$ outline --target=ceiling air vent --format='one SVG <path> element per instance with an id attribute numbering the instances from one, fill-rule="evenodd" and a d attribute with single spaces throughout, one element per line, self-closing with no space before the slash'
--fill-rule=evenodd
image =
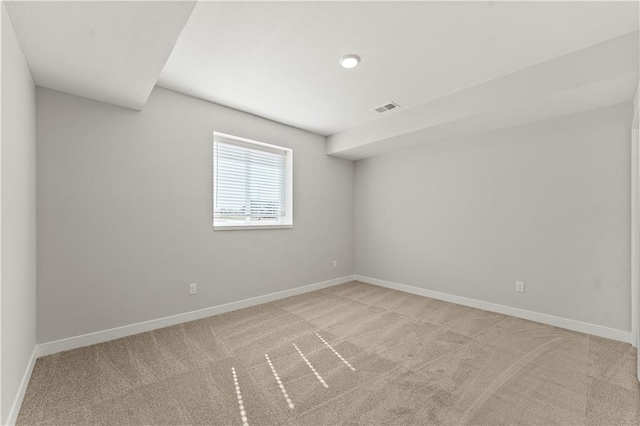
<path id="1" fill-rule="evenodd" d="M 383 113 L 387 111 L 399 108 L 399 105 L 394 102 L 391 102 L 375 109 L 378 113 Z"/>

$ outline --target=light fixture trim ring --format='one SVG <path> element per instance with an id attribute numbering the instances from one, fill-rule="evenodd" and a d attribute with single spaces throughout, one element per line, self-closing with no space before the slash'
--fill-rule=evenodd
<path id="1" fill-rule="evenodd" d="M 347 54 L 342 57 L 339 62 L 341 66 L 347 69 L 355 68 L 360 62 L 361 60 L 360 56 L 359 56 L 355 54 Z"/>

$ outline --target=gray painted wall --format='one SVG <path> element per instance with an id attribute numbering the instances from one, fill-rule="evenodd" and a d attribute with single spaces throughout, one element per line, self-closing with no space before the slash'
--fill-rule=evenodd
<path id="1" fill-rule="evenodd" d="M 0 364 L 1 378 L 0 424 L 6 423 L 34 349 L 36 340 L 36 133 L 35 88 L 31 73 L 16 37 L 4 4 L 0 6 L 2 17 L 2 101 L 1 167 L 1 274 L 1 360 Z"/>
<path id="2" fill-rule="evenodd" d="M 326 156 L 323 137 L 160 88 L 155 88 L 143 112 L 135 111 L 45 89 L 37 88 L 38 275 L 38 342 L 47 342 L 245 299 L 353 274 L 353 162 Z M 212 134 L 214 130 L 294 149 L 294 230 L 212 231 Z M 198 295 L 188 296 L 188 283 L 198 282 Z M 333 270 L 333 259 L 340 264 Z"/>
<path id="3" fill-rule="evenodd" d="M 631 105 L 624 104 L 513 128 L 436 144 L 357 162 L 355 188 L 355 246 L 357 274 L 628 331 L 630 324 L 630 148 Z M 515 280 L 526 281 L 525 294 L 515 292 Z"/>

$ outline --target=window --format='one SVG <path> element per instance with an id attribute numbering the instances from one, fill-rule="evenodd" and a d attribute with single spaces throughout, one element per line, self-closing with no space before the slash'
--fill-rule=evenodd
<path id="1" fill-rule="evenodd" d="M 213 220 L 214 230 L 256 229 L 269 228 L 291 228 L 293 224 L 292 197 L 292 159 L 293 151 L 290 149 L 214 132 L 213 164 L 214 208 Z"/>

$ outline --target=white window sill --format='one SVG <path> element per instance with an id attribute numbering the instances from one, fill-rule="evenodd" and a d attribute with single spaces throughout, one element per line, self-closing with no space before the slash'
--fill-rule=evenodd
<path id="1" fill-rule="evenodd" d="M 292 229 L 294 224 L 280 224 L 268 225 L 258 224 L 252 225 L 246 224 L 248 225 L 241 225 L 234 224 L 230 225 L 214 225 L 213 227 L 214 231 L 220 231 L 243 230 L 248 230 L 271 229 Z"/>

